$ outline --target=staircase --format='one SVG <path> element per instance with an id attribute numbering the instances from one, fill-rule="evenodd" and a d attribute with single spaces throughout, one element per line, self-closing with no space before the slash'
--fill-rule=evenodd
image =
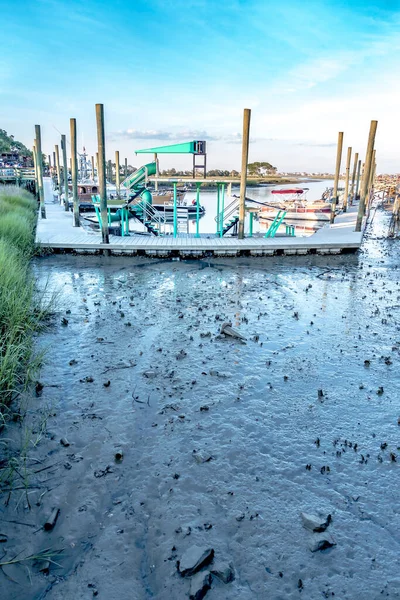
<path id="1" fill-rule="evenodd" d="M 239 217 L 238 213 L 239 207 L 239 200 L 236 196 L 233 201 L 222 211 L 215 218 L 217 225 L 217 234 L 221 237 L 233 228 L 234 228 L 232 235 L 237 235 L 237 225 L 239 221 Z"/>
<path id="2" fill-rule="evenodd" d="M 269 237 L 273 238 L 277 232 L 286 215 L 286 211 L 284 210 L 278 210 L 278 211 L 274 219 L 266 233 L 264 237 L 266 238 Z"/>
<path id="3" fill-rule="evenodd" d="M 156 236 L 162 235 L 162 225 L 165 224 L 158 211 L 154 209 L 152 205 L 147 202 L 140 202 L 133 205 L 128 205 L 128 209 L 133 216 L 146 227 L 147 231 L 152 234 Z"/>

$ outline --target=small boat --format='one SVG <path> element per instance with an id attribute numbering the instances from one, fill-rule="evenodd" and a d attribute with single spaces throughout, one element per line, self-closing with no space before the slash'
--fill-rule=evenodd
<path id="1" fill-rule="evenodd" d="M 331 211 L 331 204 L 322 201 L 308 202 L 292 200 L 293 201 L 279 202 L 272 204 L 264 204 L 261 208 L 262 213 L 276 212 L 279 210 L 285 210 L 286 212 L 285 220 L 306 220 L 311 221 L 323 220 L 327 221 L 330 219 Z"/>

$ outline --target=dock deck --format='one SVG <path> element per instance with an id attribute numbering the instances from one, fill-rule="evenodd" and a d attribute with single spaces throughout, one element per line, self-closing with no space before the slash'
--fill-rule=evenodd
<path id="1" fill-rule="evenodd" d="M 52 194 L 46 193 L 46 220 L 39 217 L 36 235 L 36 242 L 40 247 L 57 251 L 74 251 L 84 253 L 95 253 L 108 250 L 113 254 L 144 254 L 150 256 L 166 256 L 199 257 L 213 254 L 218 256 L 261 255 L 318 253 L 323 254 L 347 252 L 354 252 L 361 246 L 362 232 L 354 232 L 357 214 L 357 207 L 350 207 L 349 211 L 336 217 L 334 224 L 325 226 L 309 237 L 295 237 L 277 236 L 273 238 L 267 238 L 257 235 L 240 240 L 235 237 L 218 237 L 214 234 L 202 234 L 199 238 L 192 235 L 164 236 L 160 237 L 130 233 L 129 237 L 110 236 L 110 244 L 103 244 L 100 232 L 91 231 L 73 226 L 73 216 L 71 212 L 66 212 L 62 206 L 52 201 Z"/>

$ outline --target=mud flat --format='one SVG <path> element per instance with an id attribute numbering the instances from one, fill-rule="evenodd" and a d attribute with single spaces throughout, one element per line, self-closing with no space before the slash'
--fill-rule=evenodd
<path id="1" fill-rule="evenodd" d="M 138 600 L 188 598 L 191 578 L 180 575 L 176 563 L 191 546 L 214 549 L 214 558 L 232 563 L 236 579 L 228 584 L 213 576 L 206 600 L 233 600 L 314 598 L 371 599 L 400 596 L 398 483 L 400 455 L 399 332 L 400 297 L 397 242 L 382 239 L 389 218 L 378 211 L 359 255 L 227 259 L 188 262 L 126 257 L 56 256 L 38 259 L 33 266 L 40 285 L 59 290 L 58 310 L 51 328 L 36 341 L 47 353 L 36 395 L 31 399 L 26 420 L 6 431 L 16 458 L 19 439 L 29 439 L 25 471 L 14 473 L 12 484 L 2 483 L 0 533 L 8 539 L 1 546 L 5 562 L 19 553 L 24 558 L 48 548 L 62 551 L 43 573 L 35 560 L 4 566 L 0 575 L 1 598 L 17 600 L 39 599 L 72 600 L 91 598 Z M 335 545 L 322 551 L 317 549 L 315 533 L 305 527 L 303 513 L 331 519 L 326 531 Z M 247 338 L 246 342 L 218 336 L 222 322 L 228 321 Z M 43 527 L 55 507 L 61 509 L 54 525 L 48 532 Z"/>

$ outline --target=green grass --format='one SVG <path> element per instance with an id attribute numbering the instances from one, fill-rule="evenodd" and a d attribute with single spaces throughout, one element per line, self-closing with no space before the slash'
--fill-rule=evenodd
<path id="1" fill-rule="evenodd" d="M 37 203 L 33 196 L 24 190 L 7 186 L 0 189 L 0 425 L 5 422 L 9 404 L 21 391 L 33 375 L 31 366 L 35 362 L 32 351 L 32 336 L 40 325 L 42 314 L 39 300 L 36 294 L 34 281 L 30 271 L 30 262 L 35 250 L 34 238 L 37 209 Z"/>

